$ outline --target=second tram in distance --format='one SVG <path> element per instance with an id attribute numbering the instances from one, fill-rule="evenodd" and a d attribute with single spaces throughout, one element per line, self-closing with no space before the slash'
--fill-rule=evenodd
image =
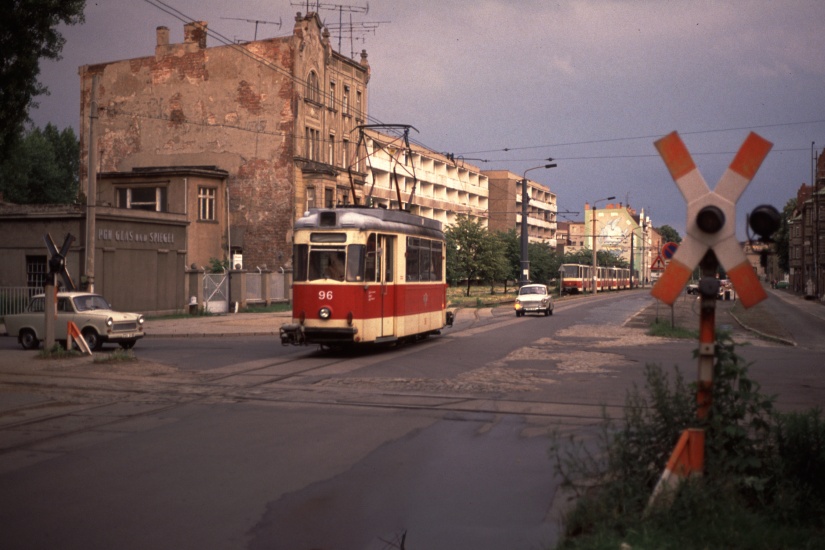
<path id="1" fill-rule="evenodd" d="M 293 322 L 280 328 L 282 344 L 318 344 L 335 347 L 369 343 L 388 343 L 421 338 L 437 333 L 453 321 L 446 309 L 446 245 L 440 222 L 411 214 L 405 211 L 363 207 L 341 207 L 312 210 L 295 223 L 293 259 Z"/>
<path id="2" fill-rule="evenodd" d="M 562 264 L 561 268 L 563 273 L 562 288 L 563 293 L 574 294 L 593 291 L 593 267 L 589 265 L 575 264 Z M 614 267 L 599 267 L 596 279 L 596 291 L 618 290 L 631 288 L 630 269 Z"/>

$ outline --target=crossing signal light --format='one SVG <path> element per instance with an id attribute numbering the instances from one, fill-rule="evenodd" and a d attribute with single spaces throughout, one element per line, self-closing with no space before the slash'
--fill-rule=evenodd
<path id="1" fill-rule="evenodd" d="M 725 216 L 723 210 L 714 205 L 707 205 L 700 210 L 697 214 L 696 222 L 698 227 L 706 233 L 713 234 L 717 233 L 721 230 L 725 223 Z"/>
<path id="2" fill-rule="evenodd" d="M 748 218 L 748 224 L 755 234 L 759 235 L 761 241 L 766 242 L 770 242 L 772 236 L 780 227 L 781 217 L 777 209 L 771 205 L 761 205 L 754 208 Z"/>

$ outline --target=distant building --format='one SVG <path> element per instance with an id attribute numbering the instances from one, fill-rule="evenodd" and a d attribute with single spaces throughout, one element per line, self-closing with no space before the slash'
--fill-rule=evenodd
<path id="1" fill-rule="evenodd" d="M 790 287 L 793 292 L 821 301 L 825 295 L 825 152 L 818 157 L 815 186 L 803 184 L 797 192 L 797 205 L 789 221 L 789 249 Z"/>
<path id="2" fill-rule="evenodd" d="M 490 227 L 491 231 L 508 231 L 514 229 L 520 236 L 522 223 L 522 178 L 508 170 L 491 170 L 482 172 L 489 180 Z M 531 180 L 527 180 L 529 198 L 527 219 L 528 241 L 545 243 L 555 249 L 557 245 L 556 233 L 557 197 L 547 187 Z"/>
<path id="3" fill-rule="evenodd" d="M 585 236 L 583 240 L 586 246 L 590 250 L 605 251 L 626 262 L 632 266 L 634 279 L 647 282 L 655 278 L 656 273 L 654 264 L 661 247 L 661 237 L 653 228 L 649 217 L 645 216 L 644 209 L 639 214 L 633 209 L 620 203 L 607 205 L 603 208 L 594 209 L 585 202 L 585 219 L 582 230 Z"/>
<path id="4" fill-rule="evenodd" d="M 395 209 L 399 208 L 399 201 L 414 214 L 439 221 L 446 226 L 455 223 L 457 215 L 462 214 L 488 228 L 489 184 L 487 175 L 476 167 L 414 144 L 408 150 L 402 137 L 389 135 L 370 129 L 365 132 L 367 161 L 366 176 L 363 194 L 364 201 L 377 206 Z"/>

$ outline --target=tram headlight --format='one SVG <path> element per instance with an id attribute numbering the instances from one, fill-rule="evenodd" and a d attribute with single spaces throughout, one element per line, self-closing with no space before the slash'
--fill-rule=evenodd
<path id="1" fill-rule="evenodd" d="M 331 316 L 331 310 L 327 307 L 322 307 L 319 311 L 319 318 L 323 320 L 328 320 Z"/>

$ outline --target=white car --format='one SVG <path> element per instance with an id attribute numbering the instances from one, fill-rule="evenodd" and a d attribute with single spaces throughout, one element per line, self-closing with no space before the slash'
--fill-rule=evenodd
<path id="1" fill-rule="evenodd" d="M 67 341 L 68 321 L 74 321 L 91 350 L 98 350 L 106 342 L 118 343 L 124 349 L 131 349 L 138 340 L 144 336 L 144 318 L 140 314 L 114 311 L 105 299 L 100 295 L 83 292 L 58 292 L 57 297 L 57 310 L 54 328 L 56 341 Z M 37 349 L 41 341 L 45 339 L 45 294 L 40 294 L 32 297 L 26 312 L 5 316 L 5 323 L 8 334 L 16 337 L 24 349 Z"/>
<path id="2" fill-rule="evenodd" d="M 552 315 L 554 306 L 553 300 L 547 286 L 542 284 L 528 284 L 520 287 L 514 306 L 517 316 L 522 316 L 526 313 L 530 312 L 537 313 L 542 313 L 546 316 Z"/>

